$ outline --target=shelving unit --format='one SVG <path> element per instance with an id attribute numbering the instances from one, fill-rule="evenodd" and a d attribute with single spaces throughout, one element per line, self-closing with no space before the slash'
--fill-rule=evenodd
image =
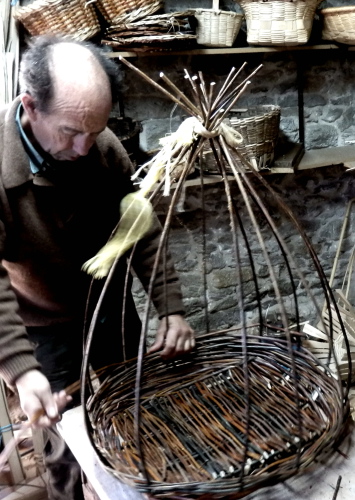
<path id="1" fill-rule="evenodd" d="M 274 164 L 270 171 L 272 173 L 291 173 L 297 170 L 306 170 L 314 168 L 343 164 L 349 168 L 355 167 L 355 146 L 344 146 L 304 151 L 304 140 L 303 80 L 303 73 L 301 65 L 297 63 L 298 110 L 299 108 L 299 143 L 292 144 L 287 151 L 276 156 Z M 159 50 L 133 51 L 135 50 L 123 51 L 113 51 L 106 54 L 110 58 L 131 58 L 171 56 L 193 56 L 234 55 L 243 54 L 248 55 L 260 53 L 269 54 L 287 52 L 295 52 L 299 53 L 307 51 L 332 50 L 344 53 L 351 52 L 355 52 L 355 46 L 342 46 L 330 43 L 324 43 L 313 45 L 283 46 L 268 47 L 260 46 L 253 46 L 229 48 L 198 48 L 187 50 L 169 50 L 163 49 Z M 217 182 L 220 176 L 208 176 L 205 183 Z M 188 182 L 194 183 L 194 179 Z"/>
<path id="2" fill-rule="evenodd" d="M 140 57 L 182 55 L 188 56 L 189 55 L 225 55 L 242 54 L 265 53 L 274 53 L 294 51 L 325 50 L 355 51 L 355 46 L 351 46 L 345 47 L 334 44 L 318 44 L 316 45 L 282 46 L 273 47 L 255 46 L 228 48 L 199 48 L 187 50 L 179 50 L 181 51 L 163 49 L 159 50 L 151 50 L 141 51 L 143 50 L 115 51 L 110 52 L 106 55 L 111 58 L 117 58 L 120 56 L 127 58 L 136 58 Z"/>

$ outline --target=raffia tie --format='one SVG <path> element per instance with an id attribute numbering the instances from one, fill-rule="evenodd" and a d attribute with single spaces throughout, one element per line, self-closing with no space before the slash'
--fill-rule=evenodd
<path id="1" fill-rule="evenodd" d="M 151 160 L 139 168 L 132 177 L 134 181 L 143 170 L 148 170 L 147 174 L 140 183 L 140 188 L 144 195 L 151 191 L 153 187 L 163 176 L 165 171 L 165 183 L 163 195 L 167 197 L 170 193 L 171 179 L 170 174 L 176 166 L 176 158 L 183 147 L 191 145 L 199 136 L 206 139 L 210 139 L 222 135 L 230 147 L 235 148 L 244 141 L 241 134 L 228 124 L 223 122 L 212 131 L 207 130 L 201 122 L 195 117 L 191 117 L 184 120 L 176 131 L 168 136 L 160 139 L 159 143 L 163 146 L 159 153 Z"/>

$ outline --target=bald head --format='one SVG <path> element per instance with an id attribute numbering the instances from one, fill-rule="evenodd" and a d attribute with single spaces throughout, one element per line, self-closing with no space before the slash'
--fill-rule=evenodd
<path id="1" fill-rule="evenodd" d="M 74 97 L 80 100 L 87 100 L 93 103 L 101 104 L 105 107 L 112 107 L 112 99 L 109 78 L 100 63 L 88 48 L 72 43 L 60 43 L 53 46 L 51 59 L 49 69 L 52 76 L 53 87 L 52 98 L 52 103 L 59 99 L 64 99 L 69 100 Z"/>
<path id="2" fill-rule="evenodd" d="M 47 36 L 39 36 L 32 39 L 22 58 L 20 70 L 20 82 L 21 92 L 29 93 L 36 103 L 37 108 L 44 112 L 48 112 L 52 103 L 58 92 L 66 90 L 69 96 L 73 89 L 80 89 L 89 96 L 96 97 L 100 96 L 106 100 L 110 99 L 112 105 L 117 101 L 120 78 L 117 66 L 114 62 L 107 58 L 101 49 L 88 42 L 78 42 L 67 37 Z"/>

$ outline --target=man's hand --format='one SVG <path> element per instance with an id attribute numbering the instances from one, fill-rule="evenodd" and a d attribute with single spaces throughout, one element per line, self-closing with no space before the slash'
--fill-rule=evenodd
<path id="1" fill-rule="evenodd" d="M 72 398 L 63 391 L 52 394 L 49 382 L 45 376 L 38 370 L 30 370 L 16 380 L 16 384 L 19 395 L 21 407 L 31 423 L 36 427 L 50 427 L 60 420 L 60 413 Z"/>
<path id="2" fill-rule="evenodd" d="M 195 346 L 194 332 L 189 325 L 181 315 L 170 315 L 161 319 L 157 332 L 155 341 L 148 351 L 149 353 L 158 351 L 162 349 L 161 356 L 165 359 L 172 358 L 191 351 Z"/>

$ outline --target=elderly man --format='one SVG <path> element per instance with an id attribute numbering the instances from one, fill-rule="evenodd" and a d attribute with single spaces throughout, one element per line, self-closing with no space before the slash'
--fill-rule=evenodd
<path id="1" fill-rule="evenodd" d="M 105 244 L 118 221 L 120 200 L 133 189 L 131 181 L 132 168 L 127 154 L 117 138 L 105 127 L 117 94 L 117 67 L 93 45 L 56 37 L 33 38 L 22 59 L 20 71 L 21 95 L 0 114 L 0 243 L 0 373 L 7 383 L 17 387 L 22 407 L 30 420 L 41 414 L 37 425 L 52 426 L 70 400 L 64 389 L 79 378 L 82 358 L 82 332 L 90 278 L 81 269 L 83 264 Z M 152 349 L 167 358 L 189 352 L 194 346 L 194 333 L 183 317 L 184 312 L 178 280 L 169 257 L 165 271 L 159 266 L 153 290 L 153 301 L 161 321 Z M 94 348 L 93 367 L 122 360 L 121 311 L 127 261 L 120 259 L 102 308 L 99 324 L 100 348 Z M 64 444 L 52 440 L 47 449 L 51 499 L 78 500 L 82 496 L 79 467 Z M 149 233 L 138 244 L 133 260 L 133 268 L 145 287 L 149 284 L 159 236 L 159 224 L 155 223 Z M 125 325 L 127 358 L 136 355 L 140 331 L 139 319 L 130 293 L 126 299 Z M 99 279 L 95 284 L 93 297 L 97 297 L 102 283 Z"/>

